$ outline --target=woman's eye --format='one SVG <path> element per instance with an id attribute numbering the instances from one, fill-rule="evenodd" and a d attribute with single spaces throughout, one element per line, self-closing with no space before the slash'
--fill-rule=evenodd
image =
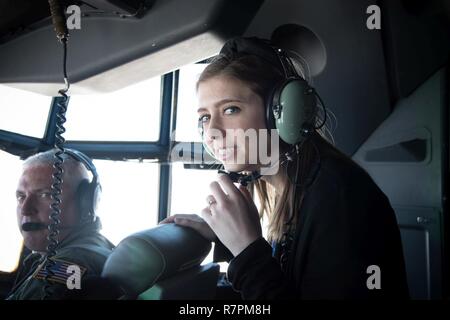
<path id="1" fill-rule="evenodd" d="M 203 115 L 199 117 L 198 121 L 201 123 L 203 123 L 209 120 L 209 115 Z"/>
<path id="2" fill-rule="evenodd" d="M 224 109 L 224 114 L 226 114 L 227 115 L 236 113 L 240 111 L 240 108 L 239 108 L 235 106 L 231 106 Z"/>

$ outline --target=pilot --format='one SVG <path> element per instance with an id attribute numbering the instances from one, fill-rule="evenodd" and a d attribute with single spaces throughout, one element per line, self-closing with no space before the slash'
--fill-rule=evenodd
<path id="1" fill-rule="evenodd" d="M 23 162 L 23 170 L 16 190 L 17 206 L 17 220 L 25 245 L 31 252 L 24 260 L 19 270 L 14 286 L 7 299 L 12 300 L 35 299 L 64 299 L 72 296 L 85 297 L 89 295 L 83 292 L 83 279 L 100 275 L 104 262 L 114 246 L 109 240 L 99 233 L 101 226 L 99 218 L 94 214 L 101 188 L 95 168 L 90 159 L 79 151 L 67 149 L 63 156 L 63 178 L 60 210 L 60 222 L 58 226 L 59 234 L 56 238 L 57 242 L 56 253 L 53 257 L 47 258 L 49 241 L 47 237 L 49 233 L 48 227 L 51 223 L 49 216 L 52 212 L 52 175 L 54 171 L 55 154 L 58 150 L 54 149 L 31 156 Z"/>
<path id="2" fill-rule="evenodd" d="M 201 216 L 173 215 L 162 223 L 172 222 L 193 228 L 205 237 L 216 242 L 216 258 L 222 257 L 230 262 L 227 275 L 233 287 L 245 299 L 337 299 L 384 298 L 401 299 L 409 297 L 400 234 L 395 215 L 388 199 L 364 170 L 325 139 L 322 134 L 325 117 L 320 118 L 320 98 L 304 78 L 300 63 L 266 41 L 255 38 L 236 38 L 227 42 L 219 55 L 203 71 L 197 83 L 199 128 L 202 134 L 204 145 L 228 172 L 210 184 L 210 195 L 205 195 L 208 205 L 201 211 Z M 259 213 L 249 192 L 243 185 L 249 182 L 254 183 L 261 203 Z M 269 131 L 270 137 L 279 137 L 279 147 L 272 149 L 259 134 Z M 267 220 L 267 236 L 263 237 L 260 219 L 264 215 Z M 263 160 L 264 148 L 274 160 L 268 167 Z M 243 138 L 238 133 L 245 131 L 255 132 L 256 140 L 250 141 L 251 135 Z M 238 187 L 232 178 L 241 175 L 236 181 L 244 182 Z"/>

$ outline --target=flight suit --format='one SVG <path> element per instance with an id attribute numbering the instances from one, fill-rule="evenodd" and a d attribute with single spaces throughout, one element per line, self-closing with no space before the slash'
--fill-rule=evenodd
<path id="1" fill-rule="evenodd" d="M 51 260 L 55 263 L 52 267 L 53 275 L 45 282 L 45 278 L 47 274 L 46 266 L 49 262 L 45 259 L 45 255 L 38 253 L 32 253 L 25 258 L 23 262 L 23 268 L 20 270 L 14 286 L 6 300 L 37 300 L 48 299 L 52 300 L 67 299 L 72 295 L 77 296 L 88 296 L 88 293 L 76 292 L 74 290 L 83 290 L 83 280 L 87 277 L 100 275 L 107 257 L 114 247 L 112 243 L 99 233 L 99 222 L 83 226 L 83 228 L 75 230 L 64 239 L 57 248 L 57 253 Z M 44 288 L 48 281 L 47 291 L 49 293 L 45 295 Z M 79 282 L 75 277 L 80 277 Z"/>

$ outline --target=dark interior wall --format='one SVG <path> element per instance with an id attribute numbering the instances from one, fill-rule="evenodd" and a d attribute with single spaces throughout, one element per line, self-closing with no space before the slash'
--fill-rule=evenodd
<path id="1" fill-rule="evenodd" d="M 350 155 L 354 153 L 358 147 L 387 116 L 390 112 L 389 91 L 385 66 L 381 34 L 380 30 L 369 30 L 366 26 L 366 21 L 369 16 L 366 12 L 367 7 L 375 2 L 370 0 L 319 0 L 315 1 L 297 0 L 266 0 L 247 30 L 246 34 L 264 37 L 270 37 L 273 31 L 281 25 L 291 23 L 304 26 L 312 31 L 322 42 L 326 51 L 326 65 L 322 72 L 313 78 L 314 85 L 328 107 L 336 116 L 338 123 L 334 136 L 336 144 L 341 150 Z"/>
<path id="2" fill-rule="evenodd" d="M 19 32 L 26 30 L 29 25 L 37 22 L 42 19 L 48 17 L 50 13 L 47 0 L 0 0 L 0 42 L 3 40 L 8 38 Z"/>
<path id="3" fill-rule="evenodd" d="M 392 93 L 396 99 L 407 96 L 427 79 L 448 62 L 450 49 L 450 1 L 446 0 L 419 1 L 415 0 L 382 0 L 381 5 L 382 10 L 386 13 L 383 20 L 388 31 L 385 35 L 386 53 L 389 61 L 390 73 L 390 80 L 392 84 Z"/>
<path id="4" fill-rule="evenodd" d="M 338 125 L 334 133 L 336 144 L 341 150 L 350 155 L 354 153 L 358 148 L 390 113 L 398 99 L 408 96 L 412 91 L 425 81 L 448 61 L 450 49 L 450 0 L 415 1 L 411 0 L 319 0 L 315 1 L 297 0 L 266 0 L 245 34 L 270 38 L 273 32 L 281 25 L 292 24 L 303 26 L 313 32 L 321 41 L 326 53 L 326 63 L 322 72 L 313 77 L 314 85 L 330 110 L 336 115 Z M 381 30 L 369 30 L 366 26 L 366 21 L 369 16 L 366 12 L 368 5 L 378 4 L 381 9 Z"/>
<path id="5" fill-rule="evenodd" d="M 410 294 L 413 299 L 441 299 L 448 296 L 449 289 L 448 262 L 449 232 L 447 200 L 448 170 L 448 92 L 449 88 L 448 75 L 448 63 L 450 39 L 450 0 L 417 1 L 413 0 L 384 0 L 379 2 L 384 13 L 383 24 L 386 28 L 382 32 L 384 43 L 391 97 L 394 106 L 391 114 L 373 133 L 354 155 L 353 159 L 366 169 L 378 185 L 386 194 L 395 210 L 402 237 Z"/>

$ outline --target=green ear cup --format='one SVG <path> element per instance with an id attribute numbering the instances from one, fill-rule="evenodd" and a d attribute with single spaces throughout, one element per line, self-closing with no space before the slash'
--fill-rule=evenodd
<path id="1" fill-rule="evenodd" d="M 280 138 L 287 143 L 292 145 L 300 142 L 304 136 L 304 130 L 314 126 L 313 122 L 315 117 L 316 103 L 316 97 L 313 89 L 309 86 L 307 82 L 302 79 L 295 79 L 291 81 L 288 81 L 279 92 L 279 96 L 278 105 L 273 107 L 273 112 L 275 120 L 275 125 L 278 131 Z"/>

